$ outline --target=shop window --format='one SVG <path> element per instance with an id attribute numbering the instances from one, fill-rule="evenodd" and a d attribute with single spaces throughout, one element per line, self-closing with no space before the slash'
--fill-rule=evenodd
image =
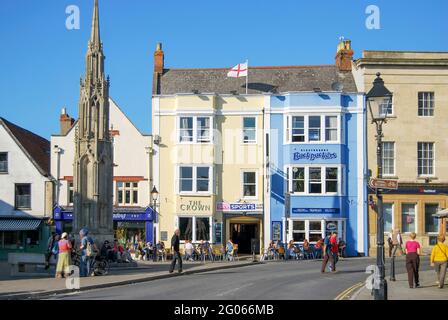
<path id="1" fill-rule="evenodd" d="M 206 241 L 210 241 L 210 219 L 208 218 L 201 218 L 195 217 L 196 223 L 196 234 L 195 241 L 202 241 L 200 240 Z"/>
<path id="2" fill-rule="evenodd" d="M 193 240 L 193 236 L 192 238 L 193 232 L 193 218 L 191 217 L 186 218 L 184 217 L 180 217 L 179 220 L 180 240 Z"/>
<path id="3" fill-rule="evenodd" d="M 317 168 L 309 168 L 309 193 L 312 194 L 318 194 L 322 193 L 322 183 L 321 168 L 319 167 Z"/>
<path id="4" fill-rule="evenodd" d="M 2 239 L 2 248 L 7 249 L 17 249 L 24 246 L 23 245 L 22 240 L 23 236 L 23 232 L 21 231 L 6 231 L 1 233 Z"/>
<path id="5" fill-rule="evenodd" d="M 25 235 L 26 239 L 26 244 L 32 246 L 39 245 L 39 230 L 35 230 L 31 231 L 27 231 Z"/>
<path id="6" fill-rule="evenodd" d="M 0 152 L 0 173 L 8 173 L 8 153 L 4 152 Z"/>
<path id="7" fill-rule="evenodd" d="M 190 240 L 193 242 L 198 242 L 202 240 L 205 241 L 211 241 L 210 233 L 211 231 L 211 217 L 178 217 L 178 227 L 180 231 L 180 240 L 184 241 L 186 240 Z"/>
<path id="8" fill-rule="evenodd" d="M 321 221 L 309 221 L 309 242 L 316 242 L 320 239 L 322 239 L 322 225 Z"/>
<path id="9" fill-rule="evenodd" d="M 436 217 L 432 216 L 438 212 L 439 206 L 438 204 L 430 204 L 426 203 L 424 208 L 425 210 L 425 232 L 428 233 L 434 233 L 438 232 L 438 227 L 439 221 Z"/>
<path id="10" fill-rule="evenodd" d="M 416 204 L 402 204 L 402 228 L 403 232 L 415 232 L 416 230 L 415 222 L 416 212 Z"/>
<path id="11" fill-rule="evenodd" d="M 31 209 L 31 184 L 16 184 L 15 187 L 15 208 L 18 209 Z"/>
<path id="12" fill-rule="evenodd" d="M 256 143 L 256 118 L 254 117 L 244 117 L 243 120 L 243 143 Z"/>
<path id="13" fill-rule="evenodd" d="M 393 204 L 391 203 L 383 203 L 383 207 L 384 225 L 384 230 L 385 232 L 389 232 L 392 230 L 393 226 Z"/>
<path id="14" fill-rule="evenodd" d="M 118 198 L 117 196 L 118 205 L 126 206 L 127 205 L 134 205 L 138 204 L 138 182 L 117 182 L 117 192 Z"/>
<path id="15" fill-rule="evenodd" d="M 292 232 L 293 236 L 293 241 L 296 242 L 303 242 L 306 238 L 306 234 L 305 221 L 293 221 L 293 228 Z"/>
<path id="16" fill-rule="evenodd" d="M 256 197 L 256 191 L 257 187 L 256 182 L 256 172 L 244 172 L 243 175 L 243 191 L 244 197 Z"/>

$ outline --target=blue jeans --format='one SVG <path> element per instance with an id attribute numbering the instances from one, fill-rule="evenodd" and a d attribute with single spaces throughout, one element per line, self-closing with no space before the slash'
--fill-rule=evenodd
<path id="1" fill-rule="evenodd" d="M 80 268 L 80 276 L 83 277 L 88 277 L 86 276 L 90 275 L 90 257 L 83 255 L 82 257 L 81 255 Z"/>

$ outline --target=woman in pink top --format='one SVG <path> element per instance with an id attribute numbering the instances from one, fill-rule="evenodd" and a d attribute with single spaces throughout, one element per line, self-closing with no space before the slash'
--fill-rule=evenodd
<path id="1" fill-rule="evenodd" d="M 71 251 L 72 247 L 71 243 L 68 239 L 68 235 L 67 233 L 63 233 L 58 243 L 59 248 L 59 252 L 57 265 L 56 272 L 56 278 L 63 278 L 64 276 L 68 276 L 69 272 L 69 267 L 71 264 Z"/>
<path id="2" fill-rule="evenodd" d="M 415 288 L 419 287 L 419 267 L 420 261 L 419 256 L 421 252 L 421 245 L 415 240 L 416 236 L 416 232 L 412 232 L 410 235 L 411 240 L 407 241 L 405 245 L 406 259 L 406 267 L 408 275 L 408 282 L 410 288 L 414 288 L 414 280 L 415 282 Z"/>

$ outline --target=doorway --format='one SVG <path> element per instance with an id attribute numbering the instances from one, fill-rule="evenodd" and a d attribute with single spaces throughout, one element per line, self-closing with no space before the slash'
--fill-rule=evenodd
<path id="1" fill-rule="evenodd" d="M 245 254 L 251 254 L 252 250 L 251 246 L 254 240 L 256 243 L 259 239 L 259 229 L 258 224 L 236 223 L 230 223 L 231 237 L 233 243 L 238 244 L 238 253 Z"/>

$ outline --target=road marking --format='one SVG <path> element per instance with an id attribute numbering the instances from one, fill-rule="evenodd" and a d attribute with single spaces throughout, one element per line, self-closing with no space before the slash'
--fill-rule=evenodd
<path id="1" fill-rule="evenodd" d="M 253 285 L 253 283 L 249 283 L 240 287 L 235 288 L 221 293 L 217 294 L 217 296 L 222 296 L 230 294 L 242 289 Z"/>
<path id="2" fill-rule="evenodd" d="M 334 300 L 344 300 L 349 294 L 350 293 L 357 289 L 361 288 L 366 283 L 362 282 L 360 282 L 346 289 L 339 294 Z"/>

